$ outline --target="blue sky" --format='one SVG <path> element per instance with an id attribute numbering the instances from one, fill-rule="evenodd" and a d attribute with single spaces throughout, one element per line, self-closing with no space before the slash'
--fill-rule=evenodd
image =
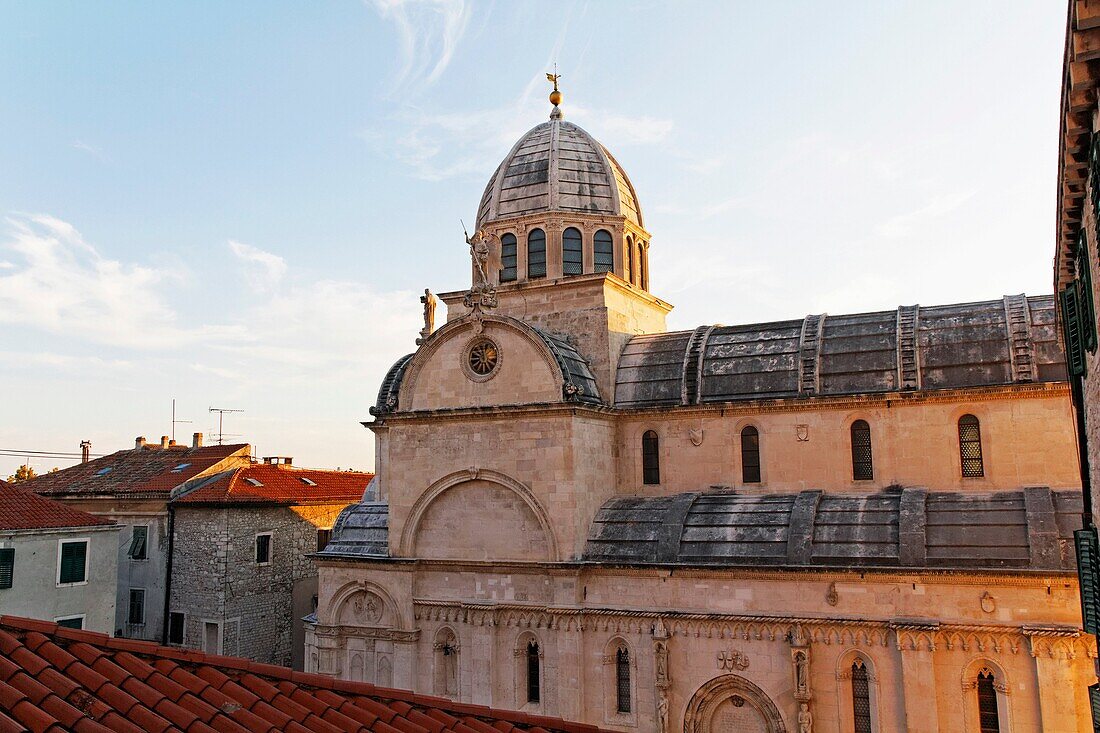
<path id="1" fill-rule="evenodd" d="M 170 400 L 176 397 L 183 435 L 217 428 L 208 406 L 245 409 L 225 426 L 265 454 L 293 455 L 303 466 L 372 468 L 373 437 L 361 427 L 387 365 L 412 348 L 420 322 L 419 292 L 461 289 L 469 273 L 459 219 L 472 222 L 483 185 L 516 138 L 548 115 L 544 71 L 559 63 L 566 115 L 610 148 L 634 180 L 651 234 L 652 289 L 675 306 L 671 328 L 983 299 L 1051 291 L 1059 92 L 1065 10 L 1059 2 L 572 2 L 464 2 L 460 0 L 349 2 L 7 3 L 0 5 L 0 378 L 0 449 L 75 450 L 83 438 L 103 453 L 170 432 Z M 0 474 L 8 475 L 22 460 L 0 455 Z"/>

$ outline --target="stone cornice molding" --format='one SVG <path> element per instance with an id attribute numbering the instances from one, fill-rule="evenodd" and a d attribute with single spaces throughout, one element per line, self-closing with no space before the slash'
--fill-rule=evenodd
<path id="1" fill-rule="evenodd" d="M 1021 398 L 1042 399 L 1069 398 L 1069 385 L 1064 382 L 1042 382 L 967 389 L 887 393 L 857 397 L 806 396 L 768 400 L 763 400 L 625 409 L 594 405 L 563 405 L 559 403 L 531 403 L 521 405 L 408 411 L 386 415 L 386 424 L 427 422 L 511 418 L 518 414 L 541 413 L 548 417 L 583 412 L 603 418 L 674 419 L 697 419 L 707 417 L 718 417 L 802 412 L 818 410 L 846 410 L 913 405 L 967 402 L 971 403 L 1016 400 Z"/>
<path id="2" fill-rule="evenodd" d="M 648 563 L 635 566 L 584 561 L 538 562 L 367 557 L 359 560 L 316 556 L 315 560 L 327 566 L 353 566 L 360 562 L 411 565 L 426 572 L 435 571 L 480 570 L 495 574 L 548 574 L 558 577 L 608 576 L 642 578 L 668 578 L 672 572 L 678 577 L 689 578 L 772 581 L 797 581 L 802 579 L 825 582 L 868 582 L 950 586 L 1036 588 L 1071 584 L 1076 581 L 1076 573 L 1069 571 L 1058 572 L 1049 570 L 1036 571 L 1008 568 L 1003 569 L 943 568 L 868 567 L 848 569 L 825 566 L 777 566 L 773 569 L 763 570 L 751 567 L 711 566 L 690 566 L 665 563 Z"/>
<path id="3" fill-rule="evenodd" d="M 318 624 L 310 630 L 319 637 L 326 637 L 338 640 L 350 637 L 368 639 L 379 639 L 405 643 L 418 642 L 421 633 L 419 629 L 405 630 L 370 627 L 362 627 L 343 625 L 326 625 Z"/>
<path id="4" fill-rule="evenodd" d="M 1042 627 L 943 623 L 923 620 L 881 620 L 726 614 L 699 614 L 600 608 L 592 609 L 515 604 L 471 603 L 414 599 L 414 616 L 417 620 L 512 628 L 563 631 L 588 631 L 639 635 L 654 634 L 660 621 L 672 637 L 779 642 L 789 643 L 791 630 L 802 626 L 808 643 L 869 648 L 887 646 L 892 633 L 897 650 L 934 652 L 938 649 L 1017 654 L 1027 638 L 1033 656 L 1073 659 L 1079 652 L 1096 659 L 1095 640 L 1069 627 Z"/>

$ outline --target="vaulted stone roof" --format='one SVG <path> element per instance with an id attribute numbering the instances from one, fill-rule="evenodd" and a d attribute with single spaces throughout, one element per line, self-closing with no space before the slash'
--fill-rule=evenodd
<path id="1" fill-rule="evenodd" d="M 497 220 L 543 212 L 573 212 L 596 214 L 622 215 L 639 226 L 643 226 L 641 211 L 633 187 L 624 171 L 608 150 L 577 125 L 557 118 L 533 128 L 519 140 L 497 168 L 484 191 L 477 218 L 479 228 Z"/>
<path id="2" fill-rule="evenodd" d="M 691 331 L 634 336 L 624 349 L 618 363 L 615 405 L 624 408 L 820 395 L 844 395 L 909 390 L 943 389 L 1066 380 L 1065 361 L 1056 337 L 1054 297 L 1016 295 L 993 301 L 937 306 L 902 306 L 898 310 L 847 315 L 808 315 L 804 319 L 738 326 L 703 326 Z"/>
<path id="3" fill-rule="evenodd" d="M 329 542 L 319 554 L 323 556 L 349 556 L 382 557 L 388 556 L 388 524 L 389 508 L 386 503 L 372 501 L 348 506 L 341 512 L 333 526 Z"/>
<path id="4" fill-rule="evenodd" d="M 994 493 L 935 492 L 914 488 L 863 494 L 806 491 L 796 494 L 725 491 L 654 497 L 619 497 L 604 503 L 591 526 L 583 559 L 602 563 L 746 566 L 788 566 L 970 568 L 988 569 L 1007 568 L 1058 571 L 1074 570 L 1072 531 L 1080 525 L 1081 492 L 1034 488 Z"/>

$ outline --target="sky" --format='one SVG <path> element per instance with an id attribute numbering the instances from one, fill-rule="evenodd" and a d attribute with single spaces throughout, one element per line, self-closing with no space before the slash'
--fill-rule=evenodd
<path id="1" fill-rule="evenodd" d="M 632 178 L 651 234 L 651 290 L 674 305 L 670 329 L 987 299 L 1051 292 L 1064 3 L 1011 1 L 809 2 L 567 2 L 387 0 L 263 2 L 43 2 L 0 5 L 0 451 L 78 451 L 82 439 L 104 454 L 171 433 L 171 400 L 176 399 L 178 440 L 219 430 L 212 406 L 244 410 L 226 415 L 227 441 L 250 442 L 260 455 L 294 456 L 296 466 L 373 469 L 373 435 L 362 427 L 388 365 L 411 350 L 422 322 L 419 294 L 467 288 L 470 268 L 460 220 L 472 223 L 484 184 L 516 139 L 550 113 L 544 73 L 559 65 L 564 114 L 610 148 Z M 0 454 L 0 478 L 25 459 Z M 39 472 L 71 461 L 32 459 Z"/>

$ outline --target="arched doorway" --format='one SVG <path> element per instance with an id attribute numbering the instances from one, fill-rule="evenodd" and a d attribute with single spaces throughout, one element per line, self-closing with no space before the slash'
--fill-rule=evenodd
<path id="1" fill-rule="evenodd" d="M 684 733 L 786 733 L 787 729 L 777 708 L 767 695 L 757 686 L 745 679 L 736 675 L 724 675 L 711 680 L 698 689 L 690 701 L 685 715 Z"/>

